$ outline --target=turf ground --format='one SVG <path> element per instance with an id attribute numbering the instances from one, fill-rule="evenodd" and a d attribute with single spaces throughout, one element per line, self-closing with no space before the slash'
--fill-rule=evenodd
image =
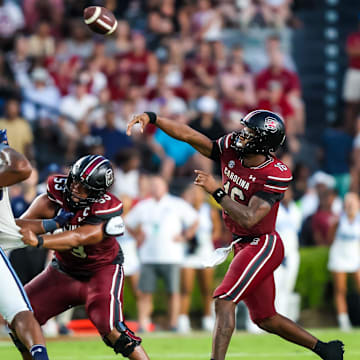
<path id="1" fill-rule="evenodd" d="M 274 335 L 253 335 L 241 332 L 237 332 L 232 339 L 226 359 L 236 359 L 253 360 L 260 359 L 277 360 L 288 359 L 305 360 L 320 359 L 309 351 L 286 342 Z M 195 332 L 188 336 L 165 333 L 156 333 L 143 335 L 143 344 L 152 360 L 182 359 L 187 360 L 210 360 L 211 337 L 209 333 Z M 120 355 L 116 356 L 111 349 L 106 347 L 98 337 L 90 338 L 61 338 L 48 341 L 48 349 L 51 360 L 95 360 L 122 359 Z M 324 341 L 328 341 L 337 338 L 343 340 L 346 350 L 344 360 L 360 359 L 360 330 L 355 330 L 350 333 L 341 333 L 336 330 L 314 330 L 313 333 Z M 11 360 L 20 359 L 18 352 L 9 341 L 3 340 L 0 344 L 0 360 Z"/>

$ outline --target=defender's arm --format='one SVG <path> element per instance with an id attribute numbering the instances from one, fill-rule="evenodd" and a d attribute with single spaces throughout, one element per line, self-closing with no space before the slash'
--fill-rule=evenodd
<path id="1" fill-rule="evenodd" d="M 42 194 L 37 197 L 23 215 L 22 215 L 20 219 L 16 219 L 16 224 L 22 228 L 25 229 L 25 228 L 30 230 L 37 234 L 41 234 L 47 232 L 44 227 L 43 223 L 43 219 L 50 219 L 55 216 L 59 206 L 57 205 L 48 198 L 47 194 Z"/>
<path id="2" fill-rule="evenodd" d="M 12 185 L 22 181 L 28 178 L 32 172 L 32 168 L 30 163 L 25 156 L 19 153 L 13 149 L 9 147 L 4 147 L 0 152 L 0 187 L 4 187 Z"/>
<path id="3" fill-rule="evenodd" d="M 212 141 L 207 137 L 199 132 L 193 129 L 188 125 L 176 123 L 175 121 L 158 116 L 156 119 L 155 125 L 161 129 L 166 133 L 172 137 L 182 141 L 186 142 L 192 146 L 203 155 L 210 158 L 212 153 L 213 145 Z M 144 113 L 134 117 L 129 123 L 127 127 L 127 135 L 131 135 L 131 130 L 133 126 L 137 123 L 139 123 L 141 127 L 141 131 L 142 133 L 146 125 L 150 122 L 150 118 L 148 114 Z"/>
<path id="4" fill-rule="evenodd" d="M 61 232 L 62 233 L 54 234 L 43 235 L 39 238 L 35 233 L 28 229 L 21 229 L 20 231 L 23 236 L 23 242 L 28 245 L 35 247 L 39 246 L 49 249 L 60 251 L 70 250 L 71 249 L 79 246 L 92 245 L 101 242 L 104 236 L 103 231 L 103 223 L 96 225 L 85 225 L 81 226 L 74 230 Z M 41 244 L 41 239 L 43 239 L 43 243 Z"/>

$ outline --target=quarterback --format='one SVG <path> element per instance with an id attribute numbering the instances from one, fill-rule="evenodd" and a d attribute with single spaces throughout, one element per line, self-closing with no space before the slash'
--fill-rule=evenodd
<path id="1" fill-rule="evenodd" d="M 274 305 L 275 291 L 273 271 L 281 264 L 284 254 L 283 242 L 275 229 L 275 224 L 279 203 L 292 178 L 290 169 L 272 154 L 285 141 L 285 127 L 282 119 L 275 113 L 263 110 L 255 110 L 239 121 L 239 130 L 213 141 L 185 124 L 179 124 L 171 120 L 159 117 L 151 111 L 134 117 L 128 125 L 127 134 L 131 135 L 131 129 L 136 123 L 140 123 L 142 131 L 148 123 L 152 123 L 174 138 L 187 142 L 203 155 L 220 163 L 222 172 L 222 187 L 219 188 L 215 179 L 204 171 L 196 170 L 195 184 L 202 187 L 213 196 L 223 209 L 223 218 L 227 227 L 233 234 L 235 246 L 235 255 L 223 280 L 214 293 L 215 300 L 216 320 L 213 338 L 212 353 L 212 360 L 224 360 L 235 325 L 235 309 L 238 302 L 243 300 L 248 307 L 251 318 L 260 328 L 313 351 L 324 360 L 343 360 L 343 343 L 337 340 L 326 343 L 322 342 L 287 318 L 277 313 Z"/>
<path id="2" fill-rule="evenodd" d="M 136 360 L 146 360 L 148 357 L 141 345 L 141 338 L 137 337 L 124 323 L 122 295 L 124 280 L 122 252 L 115 237 L 124 233 L 124 225 L 120 215 L 122 211 L 122 202 L 107 190 L 114 182 L 113 170 L 109 160 L 99 155 L 89 155 L 76 160 L 67 176 L 60 175 L 52 176 L 48 179 L 47 193 L 35 199 L 18 223 L 22 227 L 23 241 L 27 245 L 55 250 L 55 256 L 51 264 L 40 274 L 25 286 L 36 317 L 40 324 L 43 324 L 50 318 L 73 306 L 84 305 L 90 319 L 96 327 L 106 345 L 114 349 L 115 353 Z M 62 232 L 48 233 L 57 229 L 52 219 L 61 209 L 74 214 L 65 226 Z M 49 219 L 48 222 L 40 221 L 36 223 L 35 219 Z M 40 235 L 44 232 L 43 227 L 48 234 Z"/>

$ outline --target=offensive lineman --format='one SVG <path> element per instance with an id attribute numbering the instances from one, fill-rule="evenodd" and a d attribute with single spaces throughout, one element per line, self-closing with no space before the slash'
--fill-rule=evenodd
<path id="1" fill-rule="evenodd" d="M 203 171 L 195 170 L 197 176 L 194 183 L 204 188 L 223 207 L 223 217 L 226 225 L 238 242 L 235 245 L 235 255 L 221 284 L 215 291 L 216 322 L 213 337 L 212 360 L 224 360 L 235 325 L 235 309 L 238 302 L 243 300 L 248 308 L 252 319 L 260 328 L 313 351 L 324 360 L 342 360 L 344 351 L 342 341 L 322 342 L 290 320 L 276 312 L 274 305 L 275 291 L 273 272 L 281 264 L 284 254 L 282 240 L 275 231 L 275 224 L 279 203 L 292 178 L 291 171 L 280 161 L 269 152 L 274 152 L 285 140 L 285 127 L 282 119 L 275 113 L 263 110 L 255 110 L 241 119 L 241 129 L 213 141 L 190 127 L 156 115 L 153 111 L 135 116 L 128 124 L 127 132 L 130 136 L 133 125 L 140 123 L 142 132 L 148 123 L 152 123 L 174 138 L 187 142 L 205 156 L 221 163 L 223 187 L 219 188 L 214 178 Z"/>
<path id="2" fill-rule="evenodd" d="M 0 297 L 0 312 L 9 325 L 12 332 L 10 335 L 14 340 L 16 336 L 21 342 L 23 347 L 27 352 L 29 356 L 25 359 L 45 360 L 49 360 L 45 344 L 45 340 L 43 336 L 39 325 L 34 316 L 29 300 L 19 279 L 2 249 L 0 247 L 0 288 L 2 289 Z M 16 239 L 18 232 L 12 212 L 9 199 L 7 187 L 20 182 L 26 179 L 30 176 L 32 169 L 30 164 L 24 156 L 17 152 L 8 145 L 6 130 L 0 130 L 0 231 L 2 240 L 6 240 L 10 238 Z"/>
<path id="3" fill-rule="evenodd" d="M 106 190 L 114 183 L 113 169 L 108 159 L 98 155 L 88 155 L 75 162 L 68 176 L 51 176 L 48 181 L 47 194 L 42 194 L 36 199 L 18 222 L 22 226 L 23 241 L 27 245 L 55 250 L 55 256 L 51 264 L 25 287 L 39 323 L 43 324 L 50 318 L 73 306 L 84 305 L 90 319 L 95 325 L 106 344 L 122 355 L 134 360 L 145 360 L 149 359 L 141 345 L 141 339 L 137 337 L 129 330 L 124 322 L 122 308 L 122 295 L 124 276 L 122 264 L 123 256 L 115 237 L 124 233 L 124 225 L 120 216 L 122 209 L 122 202 Z M 44 232 L 34 219 L 51 219 L 61 209 L 75 213 L 62 232 L 53 234 L 37 235 Z M 46 226 L 48 231 L 55 230 L 50 222 Z"/>

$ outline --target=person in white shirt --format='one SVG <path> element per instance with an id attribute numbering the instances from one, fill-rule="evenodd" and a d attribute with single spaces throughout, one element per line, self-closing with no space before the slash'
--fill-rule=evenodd
<path id="1" fill-rule="evenodd" d="M 144 331 L 148 331 L 152 309 L 152 296 L 156 288 L 157 277 L 164 278 L 166 290 L 169 295 L 169 326 L 170 330 L 176 330 L 177 326 L 180 304 L 180 266 L 184 259 L 184 243 L 194 237 L 198 224 L 198 217 L 196 211 L 189 204 L 179 197 L 173 196 L 168 193 L 168 185 L 162 177 L 154 175 L 151 180 L 151 187 L 152 197 L 138 203 L 125 217 L 125 223 L 128 230 L 137 240 L 140 246 L 139 251 L 141 266 L 139 284 L 139 326 Z"/>
<path id="2" fill-rule="evenodd" d="M 348 313 L 346 298 L 347 286 L 347 277 L 348 273 L 353 273 L 358 291 L 360 291 L 360 227 L 359 198 L 356 193 L 347 193 L 344 200 L 344 211 L 334 229 L 334 240 L 330 248 L 328 265 L 328 269 L 332 272 L 334 281 L 334 295 L 337 312 L 338 322 L 341 330 L 349 332 L 352 328 Z"/>
<path id="3" fill-rule="evenodd" d="M 76 122 L 83 120 L 89 113 L 98 104 L 98 100 L 96 96 L 88 93 L 88 88 L 87 90 L 88 83 L 88 79 L 85 77 L 80 77 L 76 81 L 74 91 L 73 93 L 63 97 L 60 104 L 60 113 L 65 116 L 68 117 Z"/>
<path id="4" fill-rule="evenodd" d="M 183 198 L 191 204 L 198 213 L 199 221 L 199 226 L 193 239 L 186 244 L 186 252 L 181 271 L 181 306 L 178 327 L 179 332 L 186 333 L 191 330 L 189 315 L 191 301 L 191 297 L 194 286 L 195 275 L 197 277 L 203 301 L 203 306 L 202 329 L 208 331 L 212 331 L 215 323 L 215 319 L 214 312 L 212 308 L 213 300 L 212 296 L 214 271 L 213 267 L 204 267 L 203 262 L 212 255 L 214 248 L 213 240 L 221 238 L 222 232 L 222 224 L 219 210 L 211 206 L 206 200 L 206 192 L 200 187 L 192 184 L 184 191 Z"/>
<path id="5" fill-rule="evenodd" d="M 274 276 L 276 291 L 275 304 L 278 312 L 294 321 L 297 321 L 297 313 L 292 305 L 292 298 L 294 298 L 294 290 L 298 273 L 300 261 L 299 246 L 299 238 L 298 236 L 301 224 L 301 213 L 297 206 L 293 200 L 293 192 L 291 187 L 285 192 L 284 197 L 280 204 L 276 225 L 276 229 L 282 238 L 285 239 L 284 244 L 285 256 L 283 262 L 274 272 Z"/>

